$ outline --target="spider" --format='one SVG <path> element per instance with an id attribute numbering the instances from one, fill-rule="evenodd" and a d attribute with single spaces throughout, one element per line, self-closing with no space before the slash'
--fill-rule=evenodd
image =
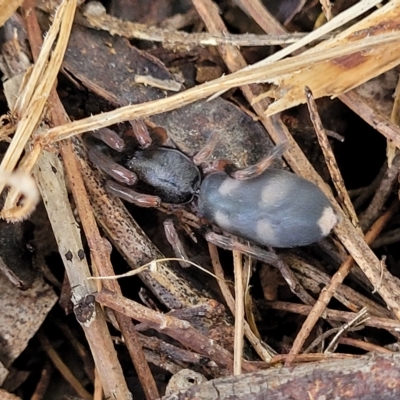
<path id="1" fill-rule="evenodd" d="M 194 162 L 180 151 L 164 147 L 151 147 L 144 149 L 124 150 L 118 160 L 121 164 L 114 161 L 92 145 L 89 146 L 89 156 L 94 163 L 114 180 L 106 180 L 106 188 L 110 193 L 137 205 L 147 207 L 159 207 L 161 203 L 186 204 L 197 198 L 197 205 L 200 215 L 229 233 L 261 245 L 282 248 L 304 246 L 321 240 L 329 234 L 339 219 L 330 202 L 321 190 L 311 182 L 283 169 L 269 168 L 273 160 L 283 154 L 287 147 L 283 144 L 275 146 L 267 156 L 257 164 L 243 169 L 236 169 L 228 162 L 216 162 L 203 180 L 198 167 L 212 151 L 218 139 L 212 134 L 207 144 L 194 158 Z M 106 129 L 95 135 L 120 152 L 124 146 L 124 141 L 113 131 Z M 131 185 L 137 185 L 149 194 L 143 194 L 131 189 Z"/>

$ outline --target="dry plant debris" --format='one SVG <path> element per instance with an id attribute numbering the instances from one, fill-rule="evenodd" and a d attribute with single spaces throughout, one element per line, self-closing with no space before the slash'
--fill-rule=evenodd
<path id="1" fill-rule="evenodd" d="M 61 399 L 71 395 L 80 398 L 150 399 L 251 398 L 291 399 L 318 398 L 398 398 L 400 391 L 396 351 L 400 320 L 399 256 L 396 245 L 400 238 L 398 213 L 399 127 L 399 36 L 400 1 L 360 0 L 279 2 L 279 6 L 257 0 L 227 1 L 113 0 L 106 4 L 73 0 L 0 1 L 0 69 L 2 73 L 0 143 L 0 388 L 2 398 Z M 218 141 L 207 162 L 231 160 L 239 167 L 255 164 L 277 144 L 288 143 L 282 160 L 274 161 L 274 168 L 287 168 L 315 183 L 325 192 L 341 219 L 331 236 L 317 244 L 299 249 L 264 249 L 242 242 L 233 242 L 216 232 L 204 234 L 206 224 L 192 204 L 145 210 L 125 203 L 106 190 L 106 178 L 92 162 L 93 136 L 116 146 L 138 140 L 144 147 L 161 135 L 172 146 L 193 158 L 209 141 Z M 125 272 L 129 267 L 139 273 L 121 281 L 93 279 Z M 171 215 L 177 230 L 166 242 L 163 222 Z M 172 375 L 184 378 L 183 386 L 165 388 Z M 207 274 L 189 265 L 185 259 L 213 273 Z M 175 252 L 184 258 L 180 265 L 172 260 Z M 215 240 L 229 250 L 221 251 L 213 244 Z"/>

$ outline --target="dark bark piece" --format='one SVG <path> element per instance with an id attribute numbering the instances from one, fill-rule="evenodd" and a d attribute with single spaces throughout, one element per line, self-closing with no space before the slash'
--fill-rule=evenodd
<path id="1" fill-rule="evenodd" d="M 155 78 L 163 80 L 170 80 L 174 79 L 167 69 L 159 60 L 140 50 L 130 45 L 128 41 L 118 36 L 111 36 L 107 33 L 75 26 L 72 32 L 64 61 L 64 68 L 91 90 L 116 106 L 140 103 L 164 97 L 169 94 L 165 91 L 151 87 L 134 83 L 134 75 L 150 75 Z M 196 154 L 205 144 L 212 133 L 218 134 L 220 140 L 210 159 L 220 158 L 232 160 L 239 166 L 254 164 L 267 154 L 273 145 L 262 126 L 236 106 L 221 98 L 217 98 L 211 101 L 202 100 L 173 111 L 153 116 L 149 119 L 155 124 L 165 129 L 181 151 L 190 156 Z"/>
<path id="2" fill-rule="evenodd" d="M 369 355 L 349 360 L 338 360 L 319 363 L 305 364 L 295 367 L 269 370 L 213 380 L 201 385 L 193 387 L 186 391 L 162 397 L 163 400 L 214 400 L 250 400 L 283 400 L 326 399 L 345 399 L 381 400 L 398 399 L 400 394 L 400 371 L 398 367 L 400 360 L 400 354 L 393 354 L 389 355 Z"/>

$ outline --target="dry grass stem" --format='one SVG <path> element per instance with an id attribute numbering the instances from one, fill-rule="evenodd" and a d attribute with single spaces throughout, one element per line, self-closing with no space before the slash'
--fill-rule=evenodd
<path id="1" fill-rule="evenodd" d="M 216 246 L 208 242 L 208 246 L 213 267 L 215 275 L 218 277 L 218 283 L 222 294 L 229 309 L 233 316 L 235 313 L 235 300 L 227 284 L 225 279 L 223 270 L 219 260 L 218 251 Z M 244 332 L 247 338 L 255 350 L 262 360 L 266 362 L 270 362 L 275 353 L 272 349 L 268 349 L 268 346 L 262 343 L 260 339 L 253 333 L 248 323 L 244 320 Z"/>
<path id="2" fill-rule="evenodd" d="M 233 375 L 240 375 L 242 372 L 242 363 L 244 340 L 244 301 L 243 278 L 243 272 L 242 255 L 238 250 L 233 250 L 234 273 L 235 279 L 235 325 L 234 348 L 234 358 Z"/>
<path id="3" fill-rule="evenodd" d="M 122 20 L 107 14 L 105 9 L 99 2 L 91 2 L 86 7 L 83 14 L 91 26 L 103 30 L 110 32 L 111 35 L 118 35 L 133 39 L 138 39 L 156 42 L 162 42 L 165 47 L 183 47 L 187 50 L 196 46 L 215 46 L 223 44 L 227 44 L 237 46 L 268 46 L 285 44 L 295 42 L 304 37 L 306 35 L 301 33 L 274 35 L 257 35 L 253 34 L 237 35 L 233 34 L 221 35 L 215 35 L 208 33 L 188 33 L 154 27 Z"/>
<path id="4" fill-rule="evenodd" d="M 333 352 L 333 350 L 337 345 L 337 343 L 342 335 L 346 332 L 352 329 L 359 329 L 369 318 L 367 307 L 363 307 L 354 317 L 354 318 L 342 326 L 337 333 L 333 338 L 323 353 L 328 353 Z"/>
<path id="5" fill-rule="evenodd" d="M 272 309 L 280 310 L 308 316 L 312 308 L 312 306 L 305 305 L 285 302 L 279 301 L 275 301 L 267 304 Z M 373 316 L 370 316 L 369 319 L 364 322 L 365 326 L 388 330 L 390 332 L 400 331 L 400 321 L 386 318 L 382 318 Z M 323 316 L 325 319 L 340 322 L 350 322 L 358 314 L 351 312 L 339 311 L 326 308 L 324 311 Z"/>
<path id="6" fill-rule="evenodd" d="M 41 53 L 36 63 L 30 73 L 29 78 L 20 95 L 14 107 L 13 114 L 20 118 L 12 141 L 4 157 L 0 166 L 0 171 L 12 172 L 15 167 L 30 137 L 40 123 L 49 94 L 53 86 L 62 62 L 72 25 L 76 7 L 76 0 L 65 0 L 57 10 L 53 25 L 52 25 L 44 42 Z M 3 190 L 5 185 L 0 182 L 0 194 Z M 56 38 L 59 39 L 52 51 Z"/>
<path id="7" fill-rule="evenodd" d="M 1 0 L 0 3 L 0 27 L 4 25 L 4 24 L 14 13 L 21 5 L 23 2 L 23 0 Z"/>
<path id="8" fill-rule="evenodd" d="M 248 70 L 280 60 L 307 45 L 329 33 L 330 33 L 360 16 L 381 2 L 380 0 L 362 0 L 333 18 L 333 19 L 310 33 L 304 38 L 295 43 L 284 48 L 263 60 L 253 65 L 246 68 Z M 256 18 L 256 14 L 261 15 L 265 9 L 260 1 L 261 0 L 245 0 L 249 5 L 253 3 L 260 5 L 257 10 L 258 12 L 252 14 L 253 18 Z M 264 29 L 268 33 L 271 29 L 271 24 L 266 24 Z M 277 29 L 273 24 L 272 29 Z"/>
<path id="9" fill-rule="evenodd" d="M 45 140 L 51 142 L 62 140 L 85 132 L 102 128 L 121 122 L 140 118 L 173 110 L 209 96 L 220 91 L 257 82 L 268 82 L 284 74 L 295 73 L 303 69 L 308 69 L 311 60 L 309 55 L 300 55 L 287 60 L 282 60 L 270 65 L 258 67 L 251 70 L 241 70 L 195 87 L 169 97 L 140 104 L 122 107 L 113 111 L 104 113 L 79 120 L 48 130 Z M 400 40 L 397 32 L 365 38 L 361 41 L 336 47 L 314 55 L 312 61 L 318 63 L 358 52 L 381 48 L 385 44 L 396 46 Z M 400 138 L 390 138 L 400 149 Z M 342 92 L 335 92 L 336 96 Z M 331 93 L 319 94 L 327 95 Z"/>
<path id="10" fill-rule="evenodd" d="M 395 32 L 391 24 L 396 27 L 400 18 L 399 0 L 394 0 L 353 25 L 332 39 L 327 40 L 305 51 L 302 56 L 309 55 L 309 65 L 301 71 L 301 74 L 285 73 L 268 80 L 276 86 L 267 92 L 266 95 L 277 99 L 267 110 L 267 115 L 272 115 L 296 105 L 304 103 L 303 91 L 305 86 L 309 86 L 313 92 L 315 99 L 324 96 L 331 96 L 335 97 L 353 88 L 394 67 L 399 64 L 400 58 L 397 51 L 398 45 L 390 44 L 383 44 L 378 48 L 373 46 L 369 49 L 357 50 L 345 57 L 335 56 L 325 62 L 315 62 L 314 57 L 319 54 L 327 52 L 334 48 L 340 48 L 356 41 L 364 42 L 365 39 L 385 32 L 391 34 Z M 327 79 L 328 75 L 336 79 Z M 391 21 L 390 26 L 386 21 Z"/>
<path id="11" fill-rule="evenodd" d="M 323 12 L 327 21 L 330 21 L 332 18 L 332 4 L 330 0 L 320 0 Z"/>

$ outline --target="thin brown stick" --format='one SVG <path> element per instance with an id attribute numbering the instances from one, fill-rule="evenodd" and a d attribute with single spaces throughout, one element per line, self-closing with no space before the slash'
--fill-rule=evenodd
<path id="1" fill-rule="evenodd" d="M 97 369 L 95 367 L 94 372 L 94 377 L 95 375 L 94 382 L 94 387 L 93 400 L 102 400 L 103 398 L 103 390 L 101 380 Z"/>
<path id="2" fill-rule="evenodd" d="M 388 118 L 369 104 L 368 103 L 367 99 L 360 95 L 355 91 L 350 91 L 340 95 L 339 98 L 342 102 L 359 116 L 372 127 L 380 133 L 387 139 L 391 141 L 395 144 L 400 136 L 400 128 Z M 399 148 L 397 145 L 396 143 L 396 147 Z"/>
<path id="3" fill-rule="evenodd" d="M 290 312 L 303 315 L 309 315 L 313 306 L 292 303 L 277 301 L 273 302 L 268 302 L 267 306 L 273 309 Z M 390 331 L 400 331 L 400 321 L 386 318 L 382 318 L 378 317 L 370 316 L 370 318 L 363 323 L 366 326 L 382 329 Z M 355 317 L 356 313 L 351 312 L 339 311 L 326 308 L 323 313 L 322 317 L 328 320 L 339 322 L 349 322 Z"/>
<path id="4" fill-rule="evenodd" d="M 157 312 L 145 307 L 140 304 L 114 293 L 107 291 L 104 289 L 96 295 L 96 300 L 105 306 L 109 307 L 134 319 L 147 324 L 151 328 L 168 335 L 178 341 L 183 345 L 188 347 L 199 353 L 208 357 L 218 365 L 233 371 L 233 358 L 231 354 L 212 340 L 201 334 L 192 327 L 189 322 L 180 320 L 174 317 Z M 246 363 L 242 368 L 248 371 L 256 369 Z"/>
<path id="5" fill-rule="evenodd" d="M 43 367 L 39 381 L 36 385 L 34 392 L 31 397 L 30 400 L 41 400 L 43 399 L 50 384 L 54 369 L 53 365 L 52 365 L 48 360 Z"/>
<path id="6" fill-rule="evenodd" d="M 305 87 L 305 92 L 307 104 L 312 122 L 321 148 L 324 156 L 325 162 L 327 166 L 334 185 L 338 194 L 339 202 L 342 206 L 353 224 L 356 228 L 360 229 L 357 215 L 354 209 L 353 205 L 346 189 L 345 184 L 337 164 L 336 159 L 320 117 L 318 111 L 316 104 L 311 91 L 309 87 Z"/>
<path id="7" fill-rule="evenodd" d="M 42 333 L 38 332 L 37 336 L 40 341 L 42 347 L 56 368 L 64 378 L 73 388 L 79 396 L 85 400 L 91 400 L 92 398 L 91 394 L 84 388 L 76 377 L 72 373 L 65 363 L 62 360 L 55 350 L 46 336 Z"/>
<path id="8" fill-rule="evenodd" d="M 208 246 L 213 267 L 214 273 L 217 277 L 217 282 L 220 288 L 221 292 L 230 311 L 234 316 L 235 310 L 235 301 L 229 288 L 226 282 L 223 270 L 219 260 L 218 251 L 216 246 L 209 242 L 208 241 Z M 275 353 L 272 349 L 269 351 L 266 349 L 267 345 L 263 346 L 260 340 L 252 331 L 247 321 L 244 321 L 244 331 L 247 338 L 252 345 L 254 349 L 263 361 L 268 362 L 270 361 Z"/>
<path id="9" fill-rule="evenodd" d="M 275 34 L 279 35 L 286 34 L 286 30 L 266 9 L 263 4 L 260 0 L 241 0 L 240 2 L 244 8 L 248 13 L 257 23 L 265 32 L 270 32 L 271 34 Z"/>
<path id="10" fill-rule="evenodd" d="M 386 171 L 381 180 L 378 187 L 376 188 L 375 193 L 367 208 L 360 214 L 360 224 L 363 230 L 365 230 L 369 228 L 374 220 L 378 217 L 385 205 L 389 197 L 392 193 L 394 187 L 397 182 L 400 165 L 400 157 L 398 156 L 393 159 L 390 167 L 387 167 Z"/>
<path id="11" fill-rule="evenodd" d="M 106 276 L 114 274 L 109 255 L 106 250 L 94 217 L 93 213 L 78 165 L 78 162 L 74 155 L 71 143 L 67 142 L 60 147 L 66 169 L 69 176 L 69 180 L 75 182 L 71 187 L 82 224 L 91 252 L 91 257 L 100 275 Z M 131 320 L 120 313 L 116 313 L 116 317 L 140 381 L 147 400 L 152 400 L 160 397 L 156 384 L 146 360 L 140 343 L 136 333 L 133 328 Z M 120 293 L 120 289 L 117 281 L 104 281 L 105 286 Z"/>
<path id="12" fill-rule="evenodd" d="M 216 46 L 222 44 L 227 44 L 237 46 L 268 46 L 293 43 L 304 37 L 304 33 L 288 33 L 283 29 L 275 34 L 267 35 L 244 34 L 246 35 L 236 34 L 221 35 L 206 33 L 193 33 L 181 32 L 169 29 L 164 29 L 123 20 L 107 14 L 105 8 L 100 4 L 96 2 L 92 2 L 87 5 L 83 14 L 91 26 L 105 31 L 132 39 L 138 39 L 156 42 L 161 42 L 165 46 L 170 47 L 185 46 L 186 49 L 198 46 Z"/>
<path id="13" fill-rule="evenodd" d="M 313 362 L 324 361 L 332 359 L 354 359 L 358 357 L 356 355 L 341 353 L 331 353 L 327 354 L 321 353 L 308 353 L 306 354 L 300 354 L 296 357 L 294 362 L 297 363 Z M 280 354 L 275 356 L 271 362 L 271 366 L 272 365 L 286 361 L 288 357 L 288 354 Z"/>
<path id="14" fill-rule="evenodd" d="M 55 319 L 53 322 L 57 327 L 65 338 L 66 340 L 76 353 L 80 359 L 80 361 L 82 364 L 82 368 L 85 372 L 88 378 L 92 382 L 94 382 L 94 372 L 95 368 L 92 355 L 89 349 L 82 344 L 78 339 L 75 332 L 71 328 L 65 320 L 61 319 Z"/>
<path id="15" fill-rule="evenodd" d="M 130 395 L 123 376 L 121 367 L 117 359 L 116 353 L 113 347 L 112 341 L 102 314 L 98 313 L 96 317 L 96 323 L 90 324 L 82 324 L 90 344 L 93 356 L 97 363 L 98 372 L 106 395 L 112 393 L 116 393 L 124 398 L 128 398 Z M 93 261 L 101 264 L 106 261 L 100 257 L 105 255 L 104 248 L 100 246 L 102 242 L 87 198 L 87 194 L 84 188 L 83 181 L 70 143 L 62 143 L 60 147 L 69 181 L 74 183 L 71 187 L 82 222 L 86 230 L 88 240 L 89 244 L 92 249 L 92 257 Z M 28 2 L 24 5 L 25 15 L 28 21 L 28 28 L 29 38 L 32 48 L 34 58 L 39 57 L 39 50 L 41 46 L 42 35 L 36 18 L 36 14 L 32 11 L 34 7 L 34 3 Z M 55 126 L 68 122 L 65 111 L 54 88 L 50 92 L 49 99 L 53 106 L 49 114 L 49 116 Z M 80 280 L 87 277 L 83 268 L 79 280 L 83 287 L 87 283 Z M 99 341 L 94 339 L 94 337 L 102 339 Z M 93 237 L 95 244 L 93 246 Z"/>
<path id="16" fill-rule="evenodd" d="M 234 267 L 235 289 L 235 325 L 234 348 L 234 362 L 233 375 L 240 375 L 242 372 L 242 362 L 244 339 L 243 341 L 244 325 L 244 302 L 243 279 L 243 272 L 242 255 L 238 250 L 233 250 Z"/>
<path id="17" fill-rule="evenodd" d="M 339 339 L 339 343 L 362 349 L 366 351 L 371 352 L 387 354 L 392 354 L 393 352 L 387 348 L 363 341 L 347 337 L 343 337 Z"/>

